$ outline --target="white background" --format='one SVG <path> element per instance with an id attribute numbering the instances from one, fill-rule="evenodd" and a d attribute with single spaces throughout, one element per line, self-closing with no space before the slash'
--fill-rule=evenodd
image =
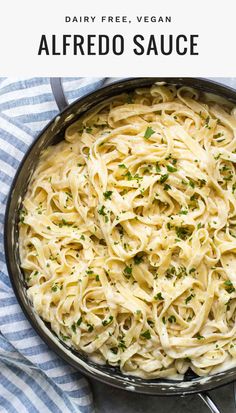
<path id="1" fill-rule="evenodd" d="M 236 30 L 236 0 L 221 1 L 217 0 L 116 0 L 69 0 L 65 1 L 57 0 L 7 0 L 2 3 L 0 18 L 0 76 L 115 76 L 119 77 L 140 76 L 236 76 L 236 50 L 235 46 Z M 63 34 L 121 34 L 125 37 L 126 45 L 124 54 L 120 56 L 74 56 L 70 54 L 66 56 L 37 56 L 39 42 L 42 34 L 55 34 L 59 37 Z M 199 56 L 145 56 L 135 56 L 132 51 L 133 47 L 132 38 L 136 33 L 145 35 L 152 34 L 199 34 Z M 102 15 L 124 15 L 133 20 L 131 24 L 119 23 L 107 24 L 98 22 L 93 24 L 65 23 L 65 15 L 73 16 L 96 15 L 97 19 Z M 134 21 L 137 15 L 158 16 L 172 15 L 172 23 L 138 23 Z"/>

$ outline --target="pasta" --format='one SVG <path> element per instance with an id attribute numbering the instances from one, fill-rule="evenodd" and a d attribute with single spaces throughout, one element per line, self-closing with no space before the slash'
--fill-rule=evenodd
<path id="1" fill-rule="evenodd" d="M 189 368 L 199 376 L 212 374 L 236 363 L 235 287 L 236 283 L 236 172 L 236 119 L 233 104 L 212 94 L 201 93 L 191 88 L 155 84 L 150 88 L 144 88 L 119 95 L 100 104 L 67 128 L 64 141 L 46 149 L 42 155 L 30 181 L 21 212 L 20 227 L 20 257 L 28 288 L 28 294 L 37 313 L 50 324 L 53 331 L 70 346 L 86 355 L 95 362 L 118 366 L 123 373 L 148 379 L 162 377 L 182 377 Z"/>

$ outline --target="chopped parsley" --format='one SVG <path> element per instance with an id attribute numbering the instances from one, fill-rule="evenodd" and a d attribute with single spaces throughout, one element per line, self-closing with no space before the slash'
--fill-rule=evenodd
<path id="1" fill-rule="evenodd" d="M 126 345 L 124 340 L 122 339 L 121 339 L 118 345 L 118 347 L 122 349 L 123 352 L 126 348 Z"/>
<path id="2" fill-rule="evenodd" d="M 167 165 L 167 168 L 168 172 L 176 172 L 177 170 L 177 168 L 176 168 L 171 165 Z"/>
<path id="3" fill-rule="evenodd" d="M 230 171 L 229 175 L 224 176 L 223 179 L 225 181 L 231 181 L 233 177 L 232 171 L 231 173 Z"/>
<path id="4" fill-rule="evenodd" d="M 107 215 L 106 214 L 105 210 L 105 206 L 103 204 L 99 210 L 98 208 L 98 213 L 103 216 Z"/>
<path id="5" fill-rule="evenodd" d="M 66 340 L 71 338 L 68 336 L 66 336 L 61 333 L 60 334 L 60 335 L 63 341 L 67 341 Z"/>
<path id="6" fill-rule="evenodd" d="M 158 293 L 154 296 L 155 301 L 156 300 L 164 300 L 164 299 L 161 292 L 160 292 Z"/>
<path id="7" fill-rule="evenodd" d="M 125 276 L 125 277 L 129 279 L 131 277 L 132 273 L 132 267 L 126 266 L 123 272 Z"/>
<path id="8" fill-rule="evenodd" d="M 192 299 L 193 298 L 195 297 L 195 294 L 192 294 L 188 296 L 185 300 L 185 301 L 186 306 Z"/>
<path id="9" fill-rule="evenodd" d="M 149 330 L 148 330 L 144 331 L 144 332 L 140 334 L 140 336 L 146 339 L 151 339 L 151 335 Z"/>
<path id="10" fill-rule="evenodd" d="M 191 187 L 194 188 L 195 186 L 195 184 L 193 180 L 189 179 L 189 182 L 188 182 Z"/>
<path id="11" fill-rule="evenodd" d="M 51 291 L 56 292 L 57 291 L 59 287 L 57 283 L 56 283 L 51 287 Z"/>
<path id="12" fill-rule="evenodd" d="M 166 191 L 170 190 L 171 188 L 172 187 L 168 184 L 165 184 L 163 189 Z"/>
<path id="13" fill-rule="evenodd" d="M 235 289 L 231 281 L 230 280 L 226 280 L 224 283 L 225 287 L 226 285 L 226 290 L 228 293 L 232 293 L 235 292 Z"/>
<path id="14" fill-rule="evenodd" d="M 187 275 L 186 267 L 182 266 L 176 268 L 173 266 L 171 266 L 167 269 L 166 274 L 166 278 L 171 279 L 175 276 L 179 279 L 180 278 Z"/>
<path id="15" fill-rule="evenodd" d="M 76 329 L 77 327 L 76 323 L 73 323 L 71 326 L 72 331 L 75 333 L 76 333 Z"/>
<path id="16" fill-rule="evenodd" d="M 171 230 L 172 226 L 170 222 L 168 222 L 167 225 L 167 229 L 170 230 Z"/>
<path id="17" fill-rule="evenodd" d="M 175 323 L 176 321 L 176 317 L 173 315 L 171 315 L 168 319 L 169 322 L 171 323 Z"/>
<path id="18" fill-rule="evenodd" d="M 187 272 L 186 267 L 182 266 L 181 266 L 179 267 L 178 268 L 178 272 L 176 272 L 176 274 L 177 278 L 181 278 L 182 276 L 186 276 L 187 274 Z"/>
<path id="19" fill-rule="evenodd" d="M 118 167 L 120 168 L 127 169 L 126 165 L 124 164 L 119 164 Z"/>
<path id="20" fill-rule="evenodd" d="M 166 272 L 166 278 L 170 279 L 174 277 L 173 276 L 177 274 L 176 269 L 174 266 L 172 266 L 168 268 Z"/>
<path id="21" fill-rule="evenodd" d="M 92 332 L 94 329 L 93 325 L 88 323 L 87 322 L 88 332 Z"/>
<path id="22" fill-rule="evenodd" d="M 154 324 L 153 320 L 148 319 L 147 322 L 150 326 L 150 327 L 154 327 Z"/>
<path id="23" fill-rule="evenodd" d="M 205 121 L 205 128 L 211 129 L 209 125 L 210 118 L 208 115 Z"/>
<path id="24" fill-rule="evenodd" d="M 218 133 L 212 136 L 214 137 L 212 138 L 216 139 L 221 137 L 225 135 L 222 133 Z"/>
<path id="25" fill-rule="evenodd" d="M 27 211 L 23 208 L 22 210 L 21 208 L 19 219 L 22 224 L 24 223 L 25 216 L 27 215 Z"/>
<path id="26" fill-rule="evenodd" d="M 145 139 L 149 139 L 155 132 L 151 127 L 147 127 L 146 131 L 145 132 L 144 137 Z"/>
<path id="27" fill-rule="evenodd" d="M 181 226 L 179 227 L 175 227 L 175 229 L 177 237 L 183 240 L 185 240 L 191 235 L 188 228 Z"/>
<path id="28" fill-rule="evenodd" d="M 102 323 L 103 326 L 106 326 L 110 324 L 113 320 L 113 316 L 108 316 L 110 317 L 106 320 L 103 320 Z"/>
<path id="29" fill-rule="evenodd" d="M 80 326 L 82 322 L 82 316 L 77 320 L 76 325 L 79 326 Z"/>
<path id="30" fill-rule="evenodd" d="M 111 196 L 113 192 L 114 191 L 107 191 L 103 193 L 103 195 L 106 201 L 107 199 L 111 200 Z"/>
<path id="31" fill-rule="evenodd" d="M 128 178 L 127 179 L 130 181 L 131 180 L 138 180 L 136 181 L 143 179 L 143 177 L 142 177 L 137 174 L 136 173 L 133 177 L 132 175 L 129 170 L 124 176 Z"/>
<path id="32" fill-rule="evenodd" d="M 142 262 L 143 262 L 143 256 L 137 255 L 135 256 L 134 257 L 134 262 L 137 266 L 138 265 Z"/>
<path id="33" fill-rule="evenodd" d="M 159 180 L 160 183 L 162 184 L 163 183 L 168 179 L 169 175 L 170 174 L 165 174 L 161 176 Z"/>
<path id="34" fill-rule="evenodd" d="M 93 270 L 89 270 L 91 269 L 87 270 L 86 269 L 86 273 L 89 275 L 93 275 Z"/>

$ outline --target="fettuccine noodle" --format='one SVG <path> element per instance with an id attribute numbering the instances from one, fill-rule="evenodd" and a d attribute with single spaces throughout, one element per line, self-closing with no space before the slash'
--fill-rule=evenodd
<path id="1" fill-rule="evenodd" d="M 236 294 L 236 172 L 236 120 L 233 105 L 221 98 L 185 87 L 166 86 L 155 84 L 150 88 L 138 89 L 132 93 L 120 95 L 106 101 L 68 127 L 63 141 L 47 149 L 42 155 L 30 182 L 21 213 L 20 234 L 20 256 L 28 287 L 29 296 L 37 313 L 50 324 L 53 331 L 70 346 L 89 356 L 93 361 L 119 367 L 123 373 L 145 378 L 180 377 L 190 368 L 199 376 L 211 374 L 236 364 L 236 326 L 235 322 Z"/>

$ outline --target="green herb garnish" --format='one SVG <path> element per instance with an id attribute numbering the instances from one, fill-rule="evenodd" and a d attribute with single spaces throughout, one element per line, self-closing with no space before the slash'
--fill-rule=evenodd
<path id="1" fill-rule="evenodd" d="M 77 320 L 76 325 L 79 326 L 80 326 L 82 322 L 82 316 Z"/>
<path id="2" fill-rule="evenodd" d="M 106 214 L 105 210 L 105 206 L 103 204 L 99 210 L 98 208 L 98 213 L 101 215 L 105 216 Z"/>
<path id="3" fill-rule="evenodd" d="M 228 293 L 232 293 L 235 292 L 235 289 L 231 281 L 230 280 L 226 280 L 224 283 L 225 287 L 226 285 L 226 290 Z"/>
<path id="4" fill-rule="evenodd" d="M 148 319 L 147 322 L 150 326 L 150 327 L 154 327 L 154 324 L 153 320 Z"/>
<path id="5" fill-rule="evenodd" d="M 185 300 L 185 301 L 186 306 L 192 299 L 193 298 L 195 297 L 195 294 L 192 294 L 188 296 Z"/>
<path id="6" fill-rule="evenodd" d="M 113 316 L 108 316 L 110 317 L 106 320 L 103 320 L 102 323 L 103 326 L 106 326 L 110 324 L 113 320 Z"/>
<path id="7" fill-rule="evenodd" d="M 88 332 L 92 332 L 94 329 L 93 325 L 88 323 L 87 324 L 88 328 Z"/>
<path id="8" fill-rule="evenodd" d="M 67 341 L 66 340 L 71 338 L 68 336 L 66 336 L 61 333 L 60 334 L 60 335 L 63 341 Z"/>
<path id="9" fill-rule="evenodd" d="M 55 292 L 57 291 L 59 287 L 57 283 L 55 283 L 51 288 L 52 291 Z"/>
<path id="10" fill-rule="evenodd" d="M 156 300 L 164 300 L 164 299 L 161 292 L 160 292 L 158 293 L 154 296 L 155 301 Z"/>
<path id="11" fill-rule="evenodd" d="M 72 331 L 75 333 L 76 333 L 76 329 L 77 327 L 76 323 L 73 323 L 71 326 Z"/>
<path id="12" fill-rule="evenodd" d="M 212 138 L 216 139 L 221 137 L 225 135 L 222 133 L 218 133 L 212 136 L 214 137 Z"/>
<path id="13" fill-rule="evenodd" d="M 138 265 L 142 262 L 143 262 L 143 258 L 144 257 L 137 255 L 135 256 L 134 257 L 134 262 L 137 266 Z"/>
<path id="14" fill-rule="evenodd" d="M 149 330 L 148 330 L 144 331 L 144 332 L 140 334 L 140 336 L 146 339 L 151 339 L 151 335 Z"/>
<path id="15" fill-rule="evenodd" d="M 188 210 L 184 210 L 183 208 L 183 210 L 181 209 L 179 213 L 181 215 L 187 215 L 188 214 Z"/>
<path id="16" fill-rule="evenodd" d="M 123 272 L 126 278 L 130 278 L 132 274 L 132 267 L 126 266 Z"/>
<path id="17" fill-rule="evenodd" d="M 176 172 L 177 170 L 178 169 L 170 165 L 167 165 L 167 168 L 168 172 Z"/>
<path id="18" fill-rule="evenodd" d="M 171 323 L 175 323 L 176 321 L 176 317 L 173 315 L 171 315 L 168 319 L 169 322 Z"/>
<path id="19" fill-rule="evenodd" d="M 191 187 L 194 188 L 195 186 L 195 184 L 193 180 L 189 179 L 189 182 L 188 182 Z"/>
<path id="20" fill-rule="evenodd" d="M 124 340 L 122 339 L 121 339 L 118 345 L 118 347 L 122 349 L 123 352 L 126 348 L 126 345 Z"/>
<path id="21" fill-rule="evenodd" d="M 114 191 L 107 191 L 103 193 L 103 195 L 106 201 L 107 199 L 111 200 L 111 196 L 113 192 Z"/>
<path id="22" fill-rule="evenodd" d="M 189 232 L 188 228 L 181 226 L 179 227 L 175 227 L 175 229 L 177 237 L 183 240 L 185 240 L 190 236 L 190 232 Z"/>
<path id="23" fill-rule="evenodd" d="M 149 139 L 155 132 L 151 127 L 147 127 L 146 131 L 145 132 L 144 137 L 145 139 Z"/>
<path id="24" fill-rule="evenodd" d="M 165 174 L 161 176 L 159 180 L 160 183 L 162 184 L 163 183 L 168 179 L 169 175 L 170 174 Z"/>
<path id="25" fill-rule="evenodd" d="M 171 186 L 169 184 L 165 184 L 163 188 L 166 192 L 167 191 L 171 189 Z"/>

